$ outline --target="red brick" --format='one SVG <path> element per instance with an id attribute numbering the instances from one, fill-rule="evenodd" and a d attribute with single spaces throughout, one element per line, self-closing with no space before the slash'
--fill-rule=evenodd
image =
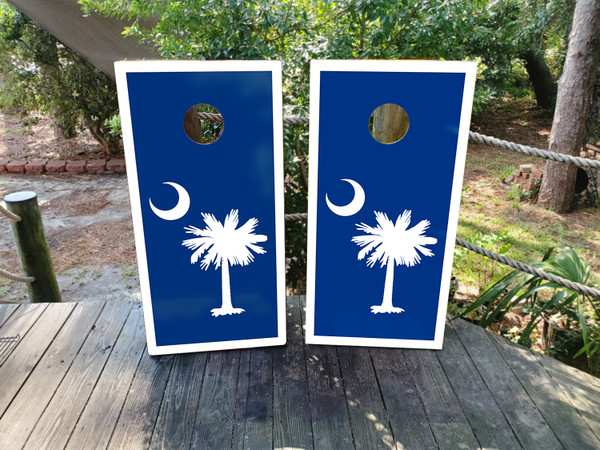
<path id="1" fill-rule="evenodd" d="M 49 173 L 56 173 L 65 172 L 67 162 L 64 160 L 55 160 L 53 161 L 49 161 L 46 165 L 46 171 Z"/>
<path id="2" fill-rule="evenodd" d="M 533 183 L 530 181 L 525 181 L 521 187 L 521 188 L 523 192 L 528 193 L 532 191 L 533 189 Z"/>
<path id="3" fill-rule="evenodd" d="M 6 166 L 9 162 L 9 160 L 5 159 L 0 159 L 0 173 L 3 173 L 7 172 Z"/>
<path id="4" fill-rule="evenodd" d="M 44 172 L 46 167 L 47 161 L 46 159 L 42 160 L 38 160 L 30 161 L 27 165 L 26 163 L 25 169 L 26 173 L 39 174 Z"/>
<path id="5" fill-rule="evenodd" d="M 106 168 L 109 172 L 120 173 L 125 173 L 126 169 L 125 160 L 121 159 L 112 159 L 107 162 Z"/>
<path id="6" fill-rule="evenodd" d="M 513 174 L 515 178 L 517 178 L 521 176 L 522 172 L 519 170 L 515 170 Z"/>
<path id="7" fill-rule="evenodd" d="M 9 173 L 23 173 L 25 169 L 25 165 L 27 164 L 27 160 L 16 160 L 9 162 L 6 166 L 6 168 Z"/>
<path id="8" fill-rule="evenodd" d="M 542 179 L 543 177 L 543 171 L 537 168 L 533 168 L 535 169 L 532 172 L 532 177 L 534 177 L 538 179 Z"/>
<path id="9" fill-rule="evenodd" d="M 524 165 L 520 165 L 520 171 L 524 173 L 531 173 L 533 166 L 530 164 L 522 164 Z"/>
<path id="10" fill-rule="evenodd" d="M 531 173 L 524 172 L 522 176 L 524 177 L 522 178 L 526 180 L 530 177 Z"/>
<path id="11" fill-rule="evenodd" d="M 86 168 L 88 173 L 101 173 L 105 172 L 106 168 L 106 160 L 101 159 L 103 160 L 92 160 L 87 162 Z"/>
<path id="12" fill-rule="evenodd" d="M 67 172 L 80 173 L 84 173 L 86 170 L 86 161 L 82 161 L 78 160 L 76 161 L 67 161 L 66 168 Z"/>

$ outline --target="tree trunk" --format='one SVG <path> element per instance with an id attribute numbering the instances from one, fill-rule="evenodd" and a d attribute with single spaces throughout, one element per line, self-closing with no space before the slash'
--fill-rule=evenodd
<path id="1" fill-rule="evenodd" d="M 539 50 L 529 50 L 522 55 L 525 62 L 525 67 L 527 71 L 534 90 L 535 95 L 538 106 L 545 108 L 553 108 L 555 104 L 557 89 L 556 83 L 554 81 L 544 58 L 543 53 Z"/>
<path id="2" fill-rule="evenodd" d="M 221 309 L 232 309 L 231 292 L 230 284 L 229 267 L 228 262 L 226 258 L 222 258 L 221 267 L 222 289 L 222 302 Z"/>
<path id="3" fill-rule="evenodd" d="M 575 9 L 567 56 L 559 85 L 558 94 L 550 140 L 550 151 L 578 156 L 583 140 L 587 114 L 590 104 L 596 67 L 600 57 L 600 0 L 578 0 Z M 573 208 L 577 167 L 563 163 L 547 161 L 545 173 L 538 200 L 538 204 L 557 212 L 570 212 Z"/>
<path id="4" fill-rule="evenodd" d="M 394 274 L 394 266 L 395 266 L 393 257 L 388 259 L 386 266 L 386 272 L 384 290 L 383 301 L 381 306 L 390 309 L 393 307 L 393 303 L 392 296 L 393 292 Z"/>

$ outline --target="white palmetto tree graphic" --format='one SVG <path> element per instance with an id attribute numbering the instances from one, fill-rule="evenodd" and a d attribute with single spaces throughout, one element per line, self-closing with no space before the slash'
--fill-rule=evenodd
<path id="1" fill-rule="evenodd" d="M 416 225 L 409 229 L 411 218 L 411 210 L 405 210 L 397 219 L 395 225 L 385 213 L 374 211 L 378 226 L 372 227 L 363 223 L 356 225 L 358 231 L 363 231 L 368 234 L 353 237 L 351 241 L 364 248 L 358 252 L 358 260 L 362 260 L 371 252 L 371 256 L 365 261 L 369 267 L 373 267 L 379 261 L 382 267 L 386 266 L 386 272 L 383 299 L 381 305 L 375 305 L 371 307 L 372 313 L 400 313 L 405 311 L 401 308 L 393 306 L 392 299 L 394 276 L 394 266 L 403 265 L 410 267 L 420 263 L 421 259 L 419 252 L 426 256 L 434 256 L 433 252 L 424 246 L 436 244 L 438 239 L 423 235 L 431 223 L 427 220 L 422 220 Z"/>
<path id="2" fill-rule="evenodd" d="M 214 264 L 216 269 L 221 268 L 222 294 L 222 306 L 211 310 L 213 316 L 237 314 L 244 312 L 243 308 L 232 308 L 229 267 L 235 265 L 246 266 L 255 260 L 252 251 L 259 255 L 267 252 L 256 243 L 267 241 L 267 236 L 253 233 L 258 223 L 257 218 L 250 218 L 241 228 L 236 228 L 239 222 L 238 210 L 232 210 L 225 218 L 223 225 L 213 214 L 201 213 L 207 228 L 201 229 L 193 226 L 185 227 L 186 232 L 200 237 L 183 240 L 182 244 L 195 252 L 191 256 L 191 264 L 196 263 L 204 253 L 200 266 L 203 270 L 208 270 L 209 265 Z"/>

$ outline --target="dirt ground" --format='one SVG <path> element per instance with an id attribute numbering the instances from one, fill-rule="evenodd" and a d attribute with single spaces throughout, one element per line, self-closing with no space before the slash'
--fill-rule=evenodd
<path id="1" fill-rule="evenodd" d="M 133 232 L 126 175 L 91 175 L 87 174 L 29 175 L 1 174 L 0 179 L 0 199 L 10 193 L 27 190 L 37 194 L 48 243 L 62 296 L 64 301 L 117 300 L 140 299 Z M 102 157 L 102 150 L 88 134 L 72 139 L 64 139 L 48 118 L 44 118 L 29 127 L 19 118 L 0 114 L 0 159 L 93 159 Z M 20 274 L 21 270 L 9 220 L 0 217 L 0 267 L 10 272 Z M 0 278 L 0 302 L 28 301 L 25 285 Z"/>
<path id="2" fill-rule="evenodd" d="M 70 301 L 125 299 L 139 299 L 139 292 L 133 232 L 126 175 L 84 175 L 74 176 L 22 175 L 2 174 L 0 192 L 1 199 L 8 193 L 31 190 L 37 194 L 47 239 L 63 300 Z M 0 223 L 0 267 L 13 273 L 20 273 L 19 261 L 9 220 L 3 219 Z M 27 301 L 27 294 L 24 284 L 0 279 L 0 301 Z"/>

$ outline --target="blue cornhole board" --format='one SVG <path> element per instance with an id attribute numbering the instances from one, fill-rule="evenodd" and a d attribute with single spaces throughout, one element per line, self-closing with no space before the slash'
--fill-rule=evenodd
<path id="1" fill-rule="evenodd" d="M 281 71 L 281 62 L 193 61 L 115 62 L 115 67 L 148 346 L 150 355 L 278 345 L 285 344 L 285 285 Z M 199 104 L 212 105 L 222 116 L 224 125 L 220 136 L 214 143 L 204 144 L 193 141 L 183 128 L 184 115 L 192 107 Z"/>
<path id="2" fill-rule="evenodd" d="M 441 349 L 442 345 L 461 190 L 477 64 L 468 62 L 410 61 L 313 61 L 311 65 L 310 148 L 307 301 L 306 340 L 312 344 L 326 344 Z M 387 144 L 376 141 L 369 130 L 369 120 L 375 109 L 387 103 L 398 105 L 408 114 L 409 126 L 405 136 L 397 142 Z"/>

